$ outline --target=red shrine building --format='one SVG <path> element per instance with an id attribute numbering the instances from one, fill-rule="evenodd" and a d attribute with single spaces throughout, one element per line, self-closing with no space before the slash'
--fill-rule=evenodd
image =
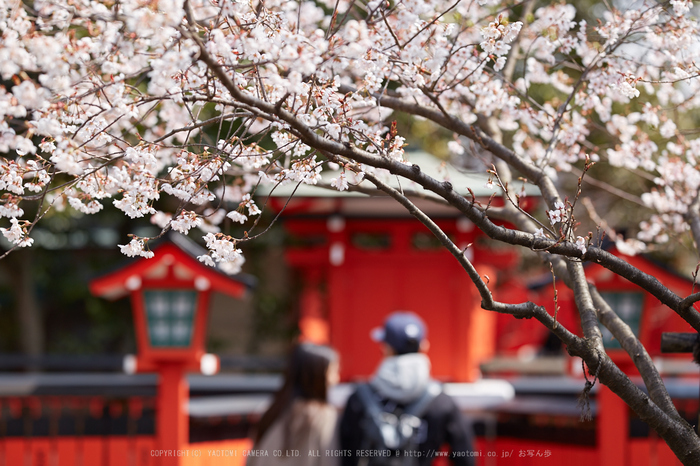
<path id="1" fill-rule="evenodd" d="M 497 316 L 480 308 L 481 299 L 467 275 L 458 263 L 423 225 L 394 200 L 386 196 L 374 197 L 351 191 L 341 192 L 308 185 L 288 185 L 273 191 L 273 206 L 280 209 L 284 206 L 283 222 L 292 246 L 287 249 L 286 259 L 301 280 L 299 327 L 302 339 L 331 344 L 341 352 L 341 379 L 349 381 L 372 374 L 381 357 L 380 348 L 370 340 L 370 329 L 381 325 L 388 314 L 396 310 L 409 310 L 417 313 L 426 321 L 434 376 L 446 381 L 473 382 L 479 375 L 479 364 L 493 357 L 496 351 Z M 453 208 L 429 199 L 430 193 L 407 180 L 398 181 L 393 177 L 388 180 L 395 187 L 418 192 L 414 203 L 434 219 L 440 227 L 468 256 L 493 289 L 499 289 L 503 269 L 516 265 L 517 257 L 509 252 L 496 250 L 486 245 L 473 224 Z M 409 161 L 419 164 L 422 170 L 438 179 L 448 180 L 458 192 L 469 196 L 469 189 L 485 203 L 494 190 L 486 187 L 487 177 L 461 172 L 425 153 L 409 154 Z M 536 196 L 537 191 L 531 186 L 516 186 L 517 190 Z M 365 188 L 373 186 L 366 181 L 361 184 Z"/>

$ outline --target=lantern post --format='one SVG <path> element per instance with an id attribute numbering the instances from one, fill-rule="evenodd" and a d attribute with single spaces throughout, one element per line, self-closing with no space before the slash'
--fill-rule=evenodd
<path id="1" fill-rule="evenodd" d="M 219 357 L 205 352 L 206 326 L 211 291 L 223 292 L 234 297 L 241 297 L 250 283 L 245 277 L 233 278 L 200 263 L 196 258 L 204 252 L 187 238 L 171 234 L 170 240 L 153 249 L 154 257 L 149 259 L 141 258 L 116 271 L 92 281 L 89 288 L 94 295 L 114 300 L 130 294 L 137 345 L 137 355 L 125 357 L 124 370 L 129 373 L 156 372 L 158 376 L 156 427 L 157 446 L 162 466 L 176 466 L 180 464 L 181 454 L 189 443 L 189 420 L 187 408 L 189 397 L 189 388 L 186 377 L 186 372 L 200 372 L 206 375 L 213 375 L 219 371 Z"/>

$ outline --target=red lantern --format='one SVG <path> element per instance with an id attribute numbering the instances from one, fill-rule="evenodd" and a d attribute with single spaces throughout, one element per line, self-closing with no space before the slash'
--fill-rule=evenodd
<path id="1" fill-rule="evenodd" d="M 246 291 L 245 280 L 228 276 L 199 262 L 196 257 L 205 251 L 183 236 L 171 235 L 170 241 L 153 248 L 154 257 L 149 259 L 141 258 L 116 271 L 92 281 L 89 288 L 94 295 L 114 300 L 131 295 L 138 354 L 125 359 L 125 371 L 130 372 L 157 372 L 159 376 L 156 429 L 160 449 L 173 452 L 162 456 L 168 465 L 176 465 L 180 462 L 177 453 L 188 444 L 188 417 L 186 409 L 189 393 L 185 373 L 195 371 L 209 376 L 219 371 L 218 357 L 205 353 L 205 336 L 210 295 L 213 290 L 240 298 Z"/>

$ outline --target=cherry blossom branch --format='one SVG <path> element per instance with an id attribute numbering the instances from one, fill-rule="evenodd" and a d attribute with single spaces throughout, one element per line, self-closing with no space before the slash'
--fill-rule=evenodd
<path id="1" fill-rule="evenodd" d="M 534 238 L 531 234 L 505 229 L 492 224 L 480 211 L 477 215 L 468 201 L 436 180 L 431 179 L 419 172 L 413 172 L 399 164 L 367 154 L 361 154 L 360 149 L 349 147 L 328 150 L 345 155 L 366 164 L 383 168 L 406 177 L 443 197 L 463 212 L 488 236 L 511 244 L 542 249 L 547 248 L 550 252 L 570 257 L 582 258 L 583 254 L 572 244 L 567 242 L 559 244 L 542 238 Z M 535 181 L 542 191 L 543 196 L 550 206 L 560 199 L 551 179 L 540 169 L 524 161 L 514 153 L 476 128 L 444 114 L 420 105 L 392 97 L 383 96 L 383 105 L 389 108 L 424 117 L 439 124 L 452 131 L 470 138 L 523 173 L 529 179 Z M 678 314 L 696 330 L 700 332 L 700 314 L 679 307 L 681 298 L 666 287 L 656 278 L 641 271 L 613 255 L 599 248 L 589 246 L 586 251 L 586 260 L 599 264 L 645 289 Z M 354 92 L 350 86 L 341 86 L 340 92 Z"/>
<path id="2" fill-rule="evenodd" d="M 458 0 L 446 9 L 440 12 L 440 14 L 433 19 L 420 29 L 413 35 L 402 44 L 399 48 L 403 48 L 411 42 L 423 32 L 456 7 L 462 0 Z"/>
<path id="3" fill-rule="evenodd" d="M 700 292 L 696 293 L 694 293 L 688 296 L 682 300 L 679 306 L 682 309 L 686 310 L 690 310 L 696 302 L 700 301 Z"/>
<path id="4" fill-rule="evenodd" d="M 560 198 L 554 185 L 543 170 L 526 161 L 509 149 L 495 141 L 483 131 L 472 125 L 467 124 L 445 112 L 435 110 L 413 102 L 408 102 L 402 99 L 388 96 L 382 96 L 382 106 L 428 119 L 453 132 L 469 138 L 487 150 L 511 165 L 528 179 L 533 181 L 538 185 L 547 204 L 552 207 Z M 353 87 L 342 84 L 339 89 L 340 93 L 358 92 Z"/>
<path id="5" fill-rule="evenodd" d="M 494 225 L 484 213 L 474 208 L 474 203 L 468 201 L 453 190 L 451 184 L 435 180 L 422 173 L 419 168 L 413 169 L 387 158 L 374 155 L 348 144 L 343 144 L 323 138 L 284 109 L 275 109 L 272 104 L 262 101 L 242 92 L 209 54 L 200 42 L 200 57 L 217 76 L 232 95 L 243 103 L 259 110 L 267 118 L 274 120 L 279 119 L 287 123 L 308 145 L 326 152 L 345 156 L 358 162 L 385 169 L 414 181 L 444 198 L 463 212 L 489 236 L 511 244 L 544 249 L 570 257 L 582 258 L 584 254 L 571 243 L 558 243 L 521 232 Z M 530 179 L 535 179 L 548 200 L 559 200 L 558 194 L 551 181 L 542 170 L 526 163 L 511 151 L 469 126 L 454 118 L 446 119 L 444 115 L 416 104 L 411 104 L 395 98 L 384 96 L 383 100 L 387 107 L 408 112 L 441 122 L 447 127 L 475 139 L 485 148 L 530 175 Z M 589 246 L 586 252 L 587 259 L 598 263 L 646 289 L 677 313 L 700 332 L 700 314 L 678 308 L 681 299 L 655 278 L 636 269 L 624 261 L 605 251 Z"/>
<path id="6" fill-rule="evenodd" d="M 566 261 L 567 270 L 572 282 L 575 301 L 580 314 L 582 330 L 585 338 L 591 342 L 593 348 L 601 352 L 605 352 L 602 340 L 602 335 L 598 326 L 596 313 L 581 262 L 570 259 Z"/>
<path id="7" fill-rule="evenodd" d="M 696 438 L 692 438 L 685 442 L 677 442 L 677 437 L 673 433 L 678 430 L 692 430 L 691 426 L 680 417 L 664 387 L 663 383 L 648 354 L 643 350 L 636 355 L 635 362 L 641 370 L 645 368 L 645 383 L 650 393 L 651 401 L 631 381 L 605 354 L 592 303 L 592 299 L 580 263 L 567 262 L 568 273 L 574 277 L 574 287 L 584 287 L 575 294 L 583 297 L 577 301 L 581 308 L 586 307 L 581 319 L 585 333 L 592 335 L 583 340 L 568 331 L 541 307 L 529 302 L 518 304 L 505 304 L 494 301 L 488 286 L 465 256 L 432 220 L 396 190 L 383 183 L 369 173 L 364 176 L 381 190 L 386 192 L 401 204 L 428 228 L 459 262 L 471 278 L 482 298 L 482 307 L 487 310 L 510 314 L 521 318 L 535 318 L 556 335 L 565 343 L 570 354 L 582 357 L 589 367 L 596 371 L 601 381 L 633 408 L 645 422 L 656 424 L 655 428 L 664 439 L 668 438 L 675 443 L 671 446 L 683 461 L 696 461 L 700 456 L 700 441 Z M 617 335 L 631 333 L 632 341 L 625 339 L 625 346 L 641 345 L 631 331 L 609 308 L 604 302 L 604 317 Z M 596 290 L 593 295 L 602 301 Z"/>
<path id="8" fill-rule="evenodd" d="M 583 179 L 584 183 L 604 190 L 620 198 L 633 203 L 639 206 L 647 208 L 646 204 L 644 204 L 640 197 L 633 195 L 600 180 L 593 178 L 589 172 Z M 580 177 L 583 175 L 583 171 L 576 168 L 577 167 L 573 167 L 569 170 L 572 175 Z"/>
<path id="9" fill-rule="evenodd" d="M 556 243 L 521 232 L 510 230 L 491 224 L 486 215 L 475 210 L 464 198 L 453 191 L 451 185 L 446 182 L 440 183 L 420 172 L 419 167 L 411 168 L 388 159 L 367 153 L 351 145 L 344 145 L 321 137 L 285 110 L 275 108 L 270 104 L 244 93 L 235 86 L 228 76 L 206 50 L 200 40 L 200 57 L 216 75 L 235 99 L 268 114 L 268 119 L 273 115 L 290 125 L 291 129 L 308 145 L 327 152 L 342 155 L 362 163 L 385 169 L 413 180 L 442 197 L 459 208 L 489 236 L 509 243 L 532 247 L 550 247 L 549 251 L 571 257 L 583 257 L 582 253 L 571 243 Z M 388 107 L 424 116 L 477 141 L 486 149 L 519 168 L 538 182 L 547 200 L 557 200 L 558 196 L 548 177 L 540 170 L 526 163 L 513 153 L 487 136 L 451 117 L 415 104 L 409 104 L 399 99 L 384 96 L 384 104 Z M 608 268 L 645 288 L 678 313 L 696 329 L 700 331 L 700 315 L 679 308 L 680 299 L 653 277 L 648 276 L 604 251 L 589 247 L 586 251 L 587 259 L 602 263 Z M 578 269 L 580 263 L 570 267 L 577 283 L 579 304 L 582 314 L 582 321 L 588 338 L 592 340 L 597 354 L 603 346 L 588 292 L 584 290 L 585 278 Z"/>
<path id="10" fill-rule="evenodd" d="M 651 398 L 664 412 L 680 421 L 681 417 L 677 411 L 658 371 L 650 355 L 631 329 L 612 309 L 602 297 L 594 285 L 590 285 L 589 289 L 601 323 L 606 327 L 629 355 L 642 377 Z"/>
<path id="11" fill-rule="evenodd" d="M 190 125 L 178 128 L 172 130 L 166 134 L 154 140 L 153 143 L 156 144 L 161 142 L 176 134 L 183 132 L 187 132 L 204 127 L 214 122 L 221 121 L 228 118 L 232 118 L 249 117 L 254 116 L 250 113 L 241 113 L 235 112 L 233 113 L 221 114 L 221 115 Z"/>
<path id="12" fill-rule="evenodd" d="M 565 271 L 558 267 L 560 273 L 565 273 L 565 282 L 571 286 L 577 299 L 577 304 L 581 314 L 582 327 L 587 338 L 596 350 L 603 354 L 602 336 L 598 328 L 594 301 L 603 324 L 611 331 L 631 357 L 643 378 L 652 399 L 663 411 L 680 423 L 682 420 L 675 407 L 651 358 L 629 327 L 613 312 L 594 287 L 587 283 L 580 263 L 568 259 Z M 396 190 L 383 183 L 370 174 L 364 176 L 381 190 L 387 193 L 401 204 L 433 233 L 443 245 L 459 262 L 471 278 L 482 298 L 482 308 L 489 310 L 501 309 L 505 313 L 522 312 L 522 308 L 494 302 L 492 295 L 487 285 L 464 254 L 436 224 L 407 198 Z M 554 316 L 551 330 L 554 331 L 560 325 Z M 559 259 L 555 262 L 563 266 L 563 260 Z"/>
<path id="13" fill-rule="evenodd" d="M 527 218 L 527 220 L 533 224 L 540 226 L 543 230 L 547 230 L 553 237 L 556 237 L 555 233 L 550 227 L 544 224 L 539 220 L 523 209 L 513 200 L 508 190 L 507 183 L 502 179 L 498 170 L 493 165 L 493 174 L 496 178 L 499 186 L 503 192 L 503 197 L 506 199 L 507 203 L 505 207 L 511 207 L 511 209 L 506 209 L 519 212 L 519 214 Z M 526 224 L 521 218 L 519 222 L 511 222 L 521 227 Z M 508 173 L 510 175 L 509 170 Z"/>
<path id="14" fill-rule="evenodd" d="M 411 202 L 406 195 L 387 185 L 371 174 L 365 173 L 364 178 L 371 182 L 380 190 L 384 192 L 393 198 L 406 208 L 406 210 L 424 224 L 450 253 L 455 257 L 467 273 L 487 306 L 493 305 L 493 297 L 487 285 L 483 280 L 478 272 L 467 258 L 464 251 L 460 250 L 440 228 L 424 213 Z"/>

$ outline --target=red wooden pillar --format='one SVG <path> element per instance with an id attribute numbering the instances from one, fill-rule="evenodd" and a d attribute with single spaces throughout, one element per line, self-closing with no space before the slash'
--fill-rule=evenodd
<path id="1" fill-rule="evenodd" d="M 597 465 L 602 466 L 624 466 L 628 464 L 629 422 L 627 405 L 607 387 L 600 383 L 597 395 L 597 438 L 599 459 Z"/>
<path id="2" fill-rule="evenodd" d="M 328 344 L 330 340 L 328 320 L 325 315 L 324 297 L 321 288 L 321 270 L 318 268 L 305 269 L 303 277 L 304 281 L 303 288 L 300 299 L 300 313 L 299 320 L 300 340 L 318 344 Z"/>
<path id="3" fill-rule="evenodd" d="M 352 292 L 349 285 L 344 278 L 344 274 L 347 273 L 346 256 L 349 244 L 349 235 L 347 231 L 345 218 L 338 216 L 333 216 L 326 220 L 326 234 L 329 241 L 323 268 L 326 274 L 326 281 L 329 329 L 330 344 L 340 351 L 341 357 L 340 374 L 342 380 L 348 380 L 353 376 L 358 376 L 352 371 L 354 355 L 344 353 L 343 349 L 352 347 L 354 334 L 349 330 L 348 322 L 349 316 L 341 311 L 346 308 L 347 295 Z"/>
<path id="4" fill-rule="evenodd" d="M 481 377 L 480 365 L 494 356 L 496 349 L 497 314 L 491 311 L 484 310 L 481 305 L 481 297 L 474 289 L 465 273 L 462 284 L 459 288 L 456 302 L 458 306 L 455 321 L 455 330 L 456 334 L 453 361 L 454 365 L 452 374 L 456 382 L 474 382 Z M 495 286 L 497 271 L 491 266 L 480 264 L 477 269 L 482 278 L 488 276 L 491 286 Z"/>
<path id="5" fill-rule="evenodd" d="M 159 448 L 165 450 L 161 458 L 161 466 L 176 466 L 180 464 L 180 459 L 177 455 L 189 442 L 188 434 L 189 428 L 188 424 L 189 418 L 187 410 L 188 396 L 188 385 L 185 375 L 185 367 L 180 363 L 174 362 L 172 363 L 162 363 L 159 368 L 159 378 L 157 408 L 157 435 Z"/>

